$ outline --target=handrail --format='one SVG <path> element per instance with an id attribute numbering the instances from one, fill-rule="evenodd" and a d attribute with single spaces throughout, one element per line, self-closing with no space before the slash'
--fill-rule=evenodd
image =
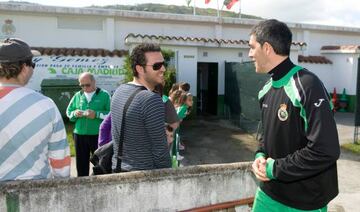
<path id="1" fill-rule="evenodd" d="M 230 208 L 237 206 L 246 205 L 252 206 L 252 205 L 254 201 L 254 197 L 248 197 L 250 198 L 245 198 L 243 199 L 226 202 L 205 206 L 193 208 L 180 211 L 178 212 L 207 212 L 215 210 L 220 210 Z"/>

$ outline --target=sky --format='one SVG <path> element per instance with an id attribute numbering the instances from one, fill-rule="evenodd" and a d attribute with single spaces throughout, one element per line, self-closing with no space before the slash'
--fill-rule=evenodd
<path id="1" fill-rule="evenodd" d="M 304 23 L 328 25 L 356 27 L 360 28 L 360 0 L 241 0 L 241 12 L 247 14 L 258 16 L 269 19 L 270 18 L 274 18 L 289 23 Z M 53 6 L 80 7 L 95 5 L 101 6 L 118 4 L 127 5 L 131 5 L 145 3 L 154 3 L 178 5 L 186 5 L 186 0 L 103 0 L 22 0 L 24 1 Z M 205 4 L 205 0 L 192 0 L 191 5 L 195 2 L 196 7 L 207 8 L 212 8 L 216 9 L 218 2 L 220 9 L 224 0 L 211 0 L 209 4 Z M 232 9 L 233 11 L 238 12 L 240 7 L 240 3 L 236 3 Z M 1 0 L 0 2 L 6 2 L 8 1 Z"/>

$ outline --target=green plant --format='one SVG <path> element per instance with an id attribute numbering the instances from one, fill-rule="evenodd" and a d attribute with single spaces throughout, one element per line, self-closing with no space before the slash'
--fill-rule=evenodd
<path id="1" fill-rule="evenodd" d="M 75 146 L 73 138 L 73 133 L 74 123 L 73 123 L 69 121 L 67 122 L 65 122 L 66 133 L 67 135 L 67 140 L 69 144 L 70 148 L 70 153 L 71 157 L 74 157 L 75 155 Z"/>
<path id="2" fill-rule="evenodd" d="M 342 148 L 350 151 L 356 154 L 360 155 L 360 144 L 352 143 L 347 143 L 345 144 L 344 144 L 341 146 Z"/>

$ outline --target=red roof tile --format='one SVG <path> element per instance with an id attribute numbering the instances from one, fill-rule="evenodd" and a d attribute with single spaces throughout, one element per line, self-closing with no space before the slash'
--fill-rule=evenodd
<path id="1" fill-rule="evenodd" d="M 215 43 L 222 44 L 243 44 L 247 45 L 248 44 L 248 40 L 237 40 L 221 39 L 205 38 L 193 37 L 173 36 L 152 35 L 144 34 L 146 35 L 138 34 L 131 33 L 127 35 L 125 39 L 129 37 L 138 38 L 138 37 L 143 38 L 155 39 L 166 40 L 173 40 L 180 41 L 178 40 L 187 41 L 191 41 Z M 304 42 L 292 42 L 292 45 L 299 46 L 305 46 L 308 45 Z"/>
<path id="2" fill-rule="evenodd" d="M 116 56 L 121 57 L 128 54 L 128 50 L 115 50 L 111 51 L 104 49 L 99 49 L 79 48 L 61 48 L 41 47 L 32 47 L 33 50 L 38 50 L 41 54 L 42 55 L 50 55 L 77 56 L 100 56 L 105 57 L 107 56 L 112 57 Z"/>
<path id="3" fill-rule="evenodd" d="M 352 50 L 357 51 L 355 50 L 360 50 L 360 45 L 331 45 L 327 46 L 322 46 L 321 50 Z"/>
<path id="4" fill-rule="evenodd" d="M 307 63 L 324 64 L 332 64 L 332 61 L 323 56 L 307 56 L 299 55 L 298 58 L 298 62 L 301 63 Z"/>

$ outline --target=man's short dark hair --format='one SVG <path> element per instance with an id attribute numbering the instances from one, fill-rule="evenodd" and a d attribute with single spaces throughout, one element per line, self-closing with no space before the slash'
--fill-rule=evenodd
<path id="1" fill-rule="evenodd" d="M 134 77 L 138 77 L 138 74 L 136 70 L 136 65 L 145 66 L 147 62 L 146 60 L 145 53 L 150 52 L 161 52 L 161 49 L 159 45 L 150 43 L 144 43 L 135 47 L 132 52 L 130 57 L 132 72 L 133 70 L 133 75 Z"/>
<path id="2" fill-rule="evenodd" d="M 29 57 L 29 58 L 22 61 L 0 63 L 0 78 L 4 78 L 8 79 L 13 78 L 17 78 L 21 71 L 24 64 L 28 66 L 31 66 L 32 62 L 32 57 Z"/>
<path id="3" fill-rule="evenodd" d="M 266 42 L 268 42 L 273 48 L 276 54 L 284 56 L 288 56 L 290 53 L 290 49 L 292 41 L 292 34 L 290 30 L 286 24 L 277 20 L 273 19 L 262 21 L 261 22 L 253 27 L 250 34 L 255 36 L 257 42 L 259 42 L 261 46 Z"/>

